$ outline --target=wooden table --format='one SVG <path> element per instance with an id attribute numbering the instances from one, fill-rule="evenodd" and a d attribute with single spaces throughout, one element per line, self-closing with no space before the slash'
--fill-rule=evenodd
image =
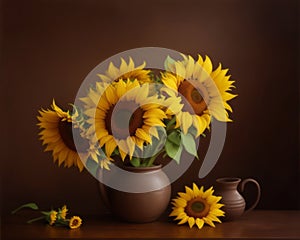
<path id="1" fill-rule="evenodd" d="M 134 224 L 122 222 L 115 219 L 109 215 L 103 216 L 87 216 L 83 218 L 84 222 L 81 228 L 72 230 L 61 227 L 52 227 L 42 223 L 38 223 L 28 224 L 24 223 L 24 219 L 17 215 L 2 219 L 1 228 L 1 239 L 68 239 L 72 238 L 77 239 L 244 239 L 300 239 L 300 211 L 254 211 L 233 222 L 225 222 L 221 224 L 217 224 L 215 228 L 206 226 L 199 230 L 195 227 L 191 229 L 186 225 L 178 226 L 167 217 L 163 217 L 156 222 L 144 224 Z"/>

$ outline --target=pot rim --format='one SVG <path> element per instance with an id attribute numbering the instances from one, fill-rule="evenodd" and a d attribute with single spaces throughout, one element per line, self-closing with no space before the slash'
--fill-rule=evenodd
<path id="1" fill-rule="evenodd" d="M 133 172 L 138 172 L 151 171 L 160 170 L 162 168 L 162 164 L 160 164 L 156 165 L 147 167 L 142 167 L 126 166 L 127 165 L 123 166 L 125 165 L 120 166 L 120 168 L 123 168 L 121 169 Z"/>

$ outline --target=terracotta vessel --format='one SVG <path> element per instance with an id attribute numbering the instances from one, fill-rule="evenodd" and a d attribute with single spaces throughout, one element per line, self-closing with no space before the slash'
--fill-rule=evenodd
<path id="1" fill-rule="evenodd" d="M 160 164 L 159 166 L 149 167 L 122 167 L 124 170 L 135 173 L 141 173 L 136 175 L 128 175 L 120 176 L 120 173 L 116 174 L 112 172 L 108 172 L 105 176 L 99 172 L 99 178 L 102 180 L 106 178 L 104 181 L 100 181 L 99 186 L 101 196 L 104 202 L 113 214 L 114 215 L 122 220 L 130 222 L 141 223 L 151 222 L 157 220 L 166 209 L 169 203 L 171 195 L 171 187 L 170 182 L 166 174 L 162 170 Z M 128 187 L 128 191 L 121 191 L 115 188 L 106 186 L 102 183 L 107 181 L 115 181 L 116 187 L 119 184 L 123 186 Z M 156 189 L 152 191 L 142 192 L 138 189 L 139 186 L 145 189 Z M 137 192 L 133 191 L 137 190 Z"/>
<path id="2" fill-rule="evenodd" d="M 222 196 L 222 200 L 220 202 L 224 204 L 222 209 L 225 213 L 224 221 L 230 221 L 236 219 L 245 213 L 250 211 L 254 209 L 258 203 L 260 198 L 261 193 L 260 186 L 256 180 L 250 178 L 242 180 L 239 178 L 235 178 L 227 177 L 225 178 L 219 178 L 216 180 L 215 193 L 217 195 Z M 238 192 L 238 187 L 241 193 L 244 191 L 245 184 L 250 182 L 254 184 L 257 188 L 257 196 L 255 201 L 252 206 L 245 210 L 246 202 L 242 195 Z"/>

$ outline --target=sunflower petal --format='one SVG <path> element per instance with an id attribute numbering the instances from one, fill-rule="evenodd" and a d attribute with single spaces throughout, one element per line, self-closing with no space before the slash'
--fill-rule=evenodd
<path id="1" fill-rule="evenodd" d="M 196 224 L 199 230 L 200 229 L 202 228 L 204 224 L 204 220 L 202 219 L 196 218 Z"/>
<path id="2" fill-rule="evenodd" d="M 205 223 L 206 223 L 212 227 L 215 227 L 215 225 L 212 220 L 206 217 L 203 218 L 203 219 Z"/>
<path id="3" fill-rule="evenodd" d="M 195 221 L 194 217 L 189 217 L 188 220 L 189 227 L 192 228 L 194 226 L 195 222 Z"/>
<path id="4" fill-rule="evenodd" d="M 187 203 L 187 201 L 181 198 L 178 198 L 173 200 L 173 205 L 177 207 L 184 207 L 182 208 L 186 207 Z"/>
<path id="5" fill-rule="evenodd" d="M 183 224 L 187 222 L 189 218 L 187 215 L 186 217 L 184 217 L 179 223 L 178 221 L 178 225 L 179 225 Z"/>
<path id="6" fill-rule="evenodd" d="M 188 112 L 184 112 L 183 111 L 181 120 L 183 132 L 185 134 L 187 134 L 188 130 L 192 125 L 193 121 L 193 119 L 190 113 Z"/>

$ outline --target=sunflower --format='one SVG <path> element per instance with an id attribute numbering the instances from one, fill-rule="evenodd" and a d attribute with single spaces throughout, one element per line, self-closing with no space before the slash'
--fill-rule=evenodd
<path id="1" fill-rule="evenodd" d="M 94 176 L 95 174 L 96 176 L 98 167 L 99 167 L 102 169 L 110 170 L 110 166 L 113 161 L 113 159 L 112 158 L 108 158 L 99 146 L 98 140 L 96 140 L 89 135 L 85 134 L 85 138 L 89 139 L 90 143 L 90 151 L 94 154 L 91 154 L 91 156 L 87 161 L 85 166 L 87 170 L 89 170 Z M 84 129 L 85 133 L 87 132 L 87 129 Z"/>
<path id="2" fill-rule="evenodd" d="M 80 129 L 79 127 L 73 128 L 72 123 L 76 123 L 75 119 L 77 115 L 72 116 L 68 111 L 64 111 L 56 105 L 54 99 L 51 107 L 52 109 L 43 110 L 39 111 L 40 115 L 37 117 L 39 121 L 38 126 L 43 130 L 38 134 L 42 137 L 39 138 L 43 141 L 43 145 L 47 145 L 45 151 L 52 151 L 54 162 L 58 161 L 59 167 L 63 162 L 65 167 L 77 166 L 81 172 L 84 167 L 82 161 L 86 161 L 86 159 L 93 153 L 91 153 L 88 141 L 81 136 Z M 75 138 L 80 143 L 76 144 L 81 148 L 76 148 L 74 141 Z"/>
<path id="3" fill-rule="evenodd" d="M 163 106 L 163 100 L 156 95 L 149 95 L 149 84 L 146 83 L 142 84 L 136 79 L 132 81 L 130 79 L 126 80 L 121 79 L 113 84 L 96 84 L 96 89 L 90 89 L 87 97 L 81 99 L 85 104 L 85 109 L 84 113 L 88 116 L 87 122 L 91 125 L 87 132 L 90 134 L 99 142 L 100 147 L 104 147 L 106 156 L 109 158 L 116 149 L 119 153 L 123 161 L 127 155 L 131 159 L 137 146 L 142 150 L 144 144 L 151 144 L 153 136 L 158 138 L 157 126 L 165 127 L 163 120 L 167 117 L 161 106 Z"/>
<path id="4" fill-rule="evenodd" d="M 177 224 L 183 224 L 187 222 L 191 228 L 196 224 L 199 229 L 201 229 L 205 223 L 215 228 L 214 222 L 221 222 L 218 217 L 224 216 L 224 212 L 220 208 L 224 205 L 217 202 L 221 201 L 221 197 L 212 195 L 214 191 L 212 187 L 205 191 L 204 191 L 202 186 L 200 190 L 194 182 L 193 184 L 193 189 L 186 187 L 184 188 L 186 189 L 185 193 L 181 192 L 178 193 L 179 196 L 175 199 L 172 200 L 173 210 L 169 216 L 176 217 L 175 220 L 180 220 Z"/>
<path id="5" fill-rule="evenodd" d="M 69 221 L 69 226 L 71 229 L 75 229 L 80 227 L 82 223 L 82 219 L 78 216 L 73 216 Z"/>
<path id="6" fill-rule="evenodd" d="M 102 170 L 103 168 L 107 170 L 110 170 L 109 164 L 110 166 L 111 164 L 113 160 L 114 159 L 108 158 L 105 156 L 101 159 L 99 159 L 99 165 Z"/>
<path id="7" fill-rule="evenodd" d="M 58 218 L 61 219 L 65 220 L 66 218 L 66 217 L 68 210 L 65 204 L 60 210 L 59 208 L 58 214 Z"/>
<path id="8" fill-rule="evenodd" d="M 137 80 L 142 83 L 149 82 L 151 81 L 150 75 L 149 77 L 150 70 L 145 70 L 146 63 L 145 62 L 139 66 L 135 67 L 135 65 L 131 57 L 129 59 L 129 63 L 127 64 L 125 60 L 121 57 L 121 63 L 119 68 L 117 68 L 111 61 L 108 68 L 108 69 L 105 74 L 97 74 L 103 82 L 110 83 L 114 81 L 118 81 L 120 79 L 128 79 L 133 80 L 137 79 Z"/>
<path id="9" fill-rule="evenodd" d="M 57 220 L 57 216 L 58 212 L 54 210 L 53 210 L 51 211 L 50 211 L 49 215 L 48 218 L 49 216 L 48 222 L 49 220 L 49 225 L 53 225 L 56 221 Z"/>
<path id="10" fill-rule="evenodd" d="M 194 127 L 196 130 L 196 137 L 203 133 L 205 129 L 210 127 L 211 116 L 220 121 L 230 121 L 227 110 L 232 112 L 232 109 L 227 102 L 236 96 L 228 92 L 234 87 L 233 85 L 234 81 L 230 81 L 230 75 L 227 75 L 228 69 L 222 69 L 221 63 L 214 71 L 210 58 L 206 56 L 204 61 L 200 55 L 197 62 L 190 56 L 187 57 L 183 55 L 184 59 L 181 61 L 175 61 L 168 57 L 165 63 L 167 72 L 162 73 L 162 81 L 167 88 L 163 90 L 170 95 L 178 95 L 182 96 L 182 102 L 184 105 L 182 112 L 177 116 L 177 127 L 181 125 L 184 133 L 187 133 L 190 127 Z"/>

